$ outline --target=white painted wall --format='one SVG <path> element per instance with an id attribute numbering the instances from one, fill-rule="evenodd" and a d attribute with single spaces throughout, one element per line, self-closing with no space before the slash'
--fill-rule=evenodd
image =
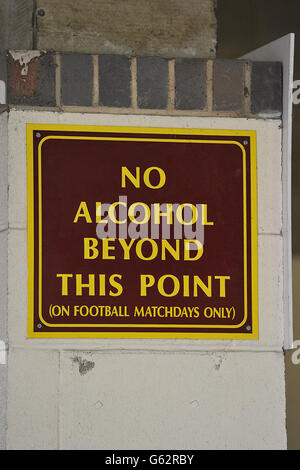
<path id="1" fill-rule="evenodd" d="M 8 304 L 9 338 L 8 419 L 8 449 L 45 449 L 49 448 L 72 449 L 270 449 L 286 449 L 284 364 L 282 351 L 284 334 L 283 310 L 282 263 L 281 132 L 279 120 L 258 120 L 231 118 L 205 118 L 79 114 L 11 110 L 9 117 L 9 249 L 8 253 L 9 277 Z M 258 186 L 259 324 L 260 340 L 194 340 L 26 339 L 27 313 L 26 153 L 25 123 L 113 125 L 256 130 L 258 141 Z"/>
<path id="2" fill-rule="evenodd" d="M 0 449 L 4 449 L 6 445 L 6 407 L 7 385 L 7 300 L 7 284 L 8 268 L 7 264 L 8 224 L 8 213 L 7 188 L 8 182 L 7 159 L 7 134 L 8 115 L 5 111 L 0 114 Z M 1 88 L 0 90 L 0 102 L 1 100 Z"/>

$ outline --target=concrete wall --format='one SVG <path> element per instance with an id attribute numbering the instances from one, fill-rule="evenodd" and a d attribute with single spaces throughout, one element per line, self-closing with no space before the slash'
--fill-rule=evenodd
<path id="1" fill-rule="evenodd" d="M 82 1 L 64 0 L 2 0 L 0 7 L 0 15 L 3 20 L 0 25 L 0 49 L 33 49 L 78 52 L 135 55 L 160 55 L 166 57 L 214 57 L 216 48 L 216 33 L 215 0 L 185 0 L 184 2 L 176 0 L 125 0 L 86 0 Z"/>
<path id="2" fill-rule="evenodd" d="M 37 0 L 37 49 L 78 52 L 150 55 L 200 57 L 214 57 L 216 42 L 216 24 L 213 0 L 190 0 L 182 2 L 175 0 L 151 0 L 129 0 L 125 2 L 121 0 L 87 0 L 77 3 L 75 9 L 73 0 Z"/>
<path id="3" fill-rule="evenodd" d="M 281 198 L 281 119 L 258 119 L 202 117 L 127 115 L 72 112 L 26 111 L 19 109 L 10 109 L 8 134 L 9 164 L 9 303 L 8 308 L 9 328 L 8 429 L 7 441 L 9 449 L 208 449 L 282 449 L 286 447 L 283 339 L 282 266 Z M 259 314 L 259 340 L 218 340 L 71 340 L 27 339 L 26 327 L 27 313 L 26 145 L 25 123 L 42 123 L 100 125 L 122 125 L 167 127 L 256 130 L 258 142 L 258 188 Z"/>
<path id="4" fill-rule="evenodd" d="M 1 0 L 0 5 L 0 16 L 1 20 L 0 25 L 0 50 L 13 49 L 32 49 L 33 45 L 34 33 L 33 22 L 34 4 L 34 0 Z"/>

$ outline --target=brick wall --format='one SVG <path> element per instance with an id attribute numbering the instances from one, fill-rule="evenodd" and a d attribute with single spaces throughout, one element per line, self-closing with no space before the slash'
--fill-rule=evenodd
<path id="1" fill-rule="evenodd" d="M 142 57 L 132 57 L 121 55 L 97 55 L 74 53 L 60 53 L 36 51 L 11 51 L 3 54 L 0 60 L 0 79 L 7 82 L 7 104 L 14 107 L 34 107 L 68 111 L 105 112 L 132 114 L 190 115 L 208 116 L 261 117 L 279 118 L 282 110 L 282 70 L 280 62 L 252 62 L 237 60 L 183 58 L 173 59 L 146 56 Z"/>

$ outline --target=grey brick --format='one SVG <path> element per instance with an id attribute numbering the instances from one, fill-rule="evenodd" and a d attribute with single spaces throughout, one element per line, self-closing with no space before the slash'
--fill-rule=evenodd
<path id="1" fill-rule="evenodd" d="M 130 58 L 126 56 L 118 55 L 108 55 L 99 55 L 99 102 L 101 106 L 118 107 L 131 107 L 131 81 Z"/>
<path id="2" fill-rule="evenodd" d="M 243 97 L 244 91 L 244 61 L 236 60 L 215 60 L 213 67 L 213 109 L 216 111 L 233 111 L 242 110 L 244 101 Z"/>
<path id="3" fill-rule="evenodd" d="M 200 59 L 193 59 L 185 58 L 183 59 L 176 59 L 175 64 L 175 108 L 178 109 L 187 110 L 204 109 L 206 105 L 206 60 Z"/>
<path id="4" fill-rule="evenodd" d="M 276 114 L 282 112 L 282 65 L 278 62 L 253 62 L 252 66 L 251 81 L 251 110 L 253 114 Z"/>
<path id="5" fill-rule="evenodd" d="M 15 58 L 12 54 L 8 54 L 8 68 L 7 100 L 8 104 L 26 105 L 33 106 L 49 106 L 51 107 L 56 105 L 55 86 L 55 66 L 53 53 L 48 52 L 41 52 L 39 57 L 33 57 L 30 61 L 25 64 L 20 60 Z"/>
<path id="6" fill-rule="evenodd" d="M 168 60 L 160 57 L 137 57 L 137 95 L 138 107 L 144 109 L 163 109 L 167 107 L 168 99 Z"/>
<path id="7" fill-rule="evenodd" d="M 87 54 L 71 54 L 66 53 L 61 55 L 61 101 L 63 105 L 89 106 L 92 104 L 93 82 L 93 60 L 91 55 Z"/>

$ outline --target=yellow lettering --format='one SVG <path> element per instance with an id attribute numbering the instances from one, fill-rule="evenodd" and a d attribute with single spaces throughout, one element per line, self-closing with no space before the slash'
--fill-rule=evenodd
<path id="1" fill-rule="evenodd" d="M 79 217 L 84 217 L 87 223 L 92 223 L 92 220 L 88 210 L 87 205 L 85 201 L 82 201 L 80 204 L 73 222 L 76 223 L 77 223 Z"/>
<path id="2" fill-rule="evenodd" d="M 102 258 L 105 259 L 115 259 L 115 255 L 111 255 L 110 256 L 109 251 L 113 251 L 115 250 L 115 246 L 110 246 L 110 241 L 114 242 L 115 239 L 106 238 L 102 240 Z"/>
<path id="3" fill-rule="evenodd" d="M 220 297 L 226 297 L 226 291 L 225 286 L 226 280 L 230 280 L 230 276 L 215 276 L 215 279 L 219 279 L 220 283 Z"/>
<path id="4" fill-rule="evenodd" d="M 194 261 L 197 260 L 202 257 L 203 253 L 203 246 L 199 240 L 195 239 L 189 240 L 185 239 L 184 242 L 184 260 L 190 260 Z M 192 249 L 191 249 L 190 245 L 194 243 L 197 247 L 197 251 Z M 196 251 L 196 255 L 193 257 L 191 257 L 191 253 L 192 251 Z"/>
<path id="5" fill-rule="evenodd" d="M 147 204 L 140 202 L 136 202 L 132 204 L 131 204 L 128 211 L 128 215 L 131 221 L 132 221 L 136 224 L 143 224 L 148 222 L 151 216 L 151 212 L 149 207 Z M 134 213 L 136 207 L 139 206 L 139 205 L 143 207 L 145 212 L 143 220 L 139 221 L 137 221 Z"/>
<path id="6" fill-rule="evenodd" d="M 112 274 L 109 279 L 110 285 L 116 289 L 116 293 L 111 290 L 109 292 L 111 296 L 117 296 L 121 295 L 123 291 L 123 287 L 119 282 L 115 280 L 116 278 L 121 280 L 122 279 L 122 275 L 116 274 Z"/>
<path id="7" fill-rule="evenodd" d="M 211 276 L 208 276 L 208 285 L 206 286 L 199 276 L 194 276 L 194 297 L 197 297 L 198 295 L 198 287 L 200 287 L 202 291 L 207 295 L 205 296 L 211 297 L 212 295 L 212 280 Z"/>
<path id="8" fill-rule="evenodd" d="M 124 188 L 126 187 L 126 178 L 128 178 L 135 187 L 138 188 L 140 187 L 140 167 L 136 167 L 136 174 L 135 176 L 129 171 L 127 167 L 122 167 L 121 173 L 122 177 L 121 187 Z"/>
<path id="9" fill-rule="evenodd" d="M 56 275 L 58 278 L 61 277 L 62 281 L 61 295 L 66 296 L 68 295 L 68 278 L 72 278 L 74 276 L 71 274 L 58 274 Z"/>
<path id="10" fill-rule="evenodd" d="M 146 185 L 148 187 L 152 189 L 158 189 L 164 186 L 164 185 L 166 181 L 166 176 L 165 171 L 158 167 L 149 167 L 151 168 L 147 168 L 144 173 L 144 182 Z M 156 170 L 159 174 L 160 179 L 158 184 L 155 186 L 150 183 L 150 173 L 154 170 Z"/>
<path id="11" fill-rule="evenodd" d="M 76 295 L 81 296 L 82 296 L 82 289 L 84 288 L 88 288 L 89 292 L 88 296 L 89 295 L 91 296 L 95 295 L 95 275 L 91 274 L 87 275 L 89 280 L 87 284 L 84 284 L 82 281 L 82 274 L 76 274 Z"/>
<path id="12" fill-rule="evenodd" d="M 207 204 L 203 204 L 201 205 L 202 213 L 202 225 L 214 225 L 214 222 L 208 222 L 207 219 Z"/>
<path id="13" fill-rule="evenodd" d="M 94 238 L 84 238 L 84 259 L 93 259 L 97 258 L 99 254 L 99 250 L 95 247 L 98 245 L 98 240 Z"/>
<path id="14" fill-rule="evenodd" d="M 159 278 L 157 285 L 159 293 L 163 296 L 168 297 L 172 297 L 178 294 L 178 293 L 180 289 L 180 283 L 176 276 L 172 275 L 164 275 Z M 166 279 L 171 279 L 173 282 L 173 288 L 172 292 L 168 294 L 165 290 L 164 287 L 164 283 Z"/>
<path id="15" fill-rule="evenodd" d="M 161 206 L 159 203 L 155 203 L 153 204 L 154 208 L 154 220 L 155 224 L 160 224 L 160 217 L 167 217 L 167 224 L 170 225 L 173 223 L 173 218 L 172 205 L 171 203 L 167 203 L 166 206 L 166 212 L 162 212 L 160 209 L 160 205 Z"/>
<path id="16" fill-rule="evenodd" d="M 142 296 L 146 296 L 147 294 L 147 289 L 148 287 L 152 287 L 154 285 L 155 279 L 153 275 L 141 275 L 140 278 L 140 295 Z"/>
<path id="17" fill-rule="evenodd" d="M 171 244 L 165 239 L 162 239 L 162 246 L 161 244 L 162 252 L 162 260 L 166 260 L 166 251 L 168 251 L 175 260 L 179 260 L 180 258 L 180 251 L 179 253 L 180 247 L 180 240 L 175 240 L 176 248 L 173 248 Z"/>
<path id="18" fill-rule="evenodd" d="M 176 211 L 176 216 L 179 222 L 183 225 L 193 225 L 197 220 L 198 216 L 198 212 L 197 207 L 193 204 L 189 203 L 185 203 L 179 205 Z M 192 210 L 192 217 L 190 221 L 188 222 L 186 222 L 183 218 L 183 212 L 185 207 L 190 207 Z"/>
<path id="19" fill-rule="evenodd" d="M 137 256 L 141 259 L 146 260 L 148 261 L 153 259 L 157 256 L 158 252 L 158 248 L 157 244 L 154 240 L 150 239 L 142 239 L 138 241 L 136 245 L 136 250 Z M 150 256 L 149 257 L 145 257 L 142 252 L 142 246 L 145 242 L 149 242 L 152 248 L 152 252 Z"/>

